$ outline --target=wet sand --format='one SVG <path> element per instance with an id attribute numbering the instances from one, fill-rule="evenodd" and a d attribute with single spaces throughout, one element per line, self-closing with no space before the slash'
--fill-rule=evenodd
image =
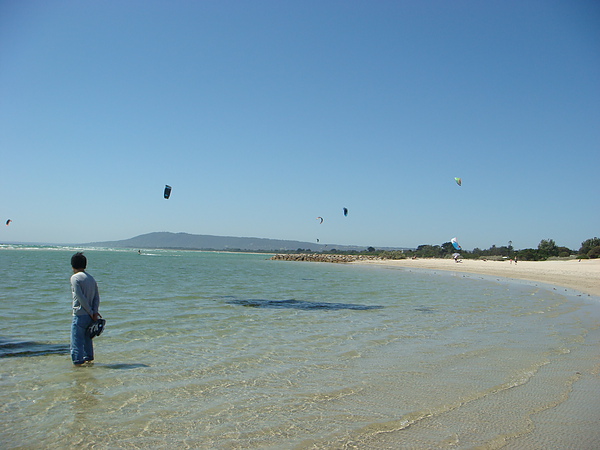
<path id="1" fill-rule="evenodd" d="M 533 281 L 570 288 L 588 294 L 600 297 L 600 259 L 592 260 L 520 261 L 516 264 L 508 260 L 503 261 L 464 260 L 458 263 L 451 259 L 406 259 L 404 260 L 370 260 L 353 262 L 353 264 L 374 265 L 420 269 L 453 271 L 457 272 L 483 274 L 484 275 Z"/>

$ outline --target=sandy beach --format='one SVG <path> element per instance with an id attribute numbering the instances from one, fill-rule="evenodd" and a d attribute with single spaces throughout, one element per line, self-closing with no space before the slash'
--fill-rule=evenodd
<path id="1" fill-rule="evenodd" d="M 464 260 L 458 263 L 451 259 L 406 259 L 404 260 L 389 260 L 357 261 L 352 264 L 379 265 L 393 267 L 451 271 L 466 273 L 472 273 L 532 281 L 570 288 L 581 292 L 600 297 L 600 259 L 592 260 L 521 261 L 517 264 L 505 261 Z"/>

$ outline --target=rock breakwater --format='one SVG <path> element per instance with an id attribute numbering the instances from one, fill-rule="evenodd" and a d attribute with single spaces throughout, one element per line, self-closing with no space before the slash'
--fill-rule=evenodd
<path id="1" fill-rule="evenodd" d="M 277 254 L 270 258 L 272 260 L 297 261 L 317 262 L 338 263 L 349 263 L 358 261 L 375 260 L 380 260 L 379 256 L 361 255 L 350 255 L 328 254 Z"/>

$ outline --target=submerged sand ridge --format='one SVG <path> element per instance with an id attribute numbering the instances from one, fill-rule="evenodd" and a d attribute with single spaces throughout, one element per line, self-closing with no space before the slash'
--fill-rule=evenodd
<path id="1" fill-rule="evenodd" d="M 407 259 L 403 260 L 362 260 L 354 261 L 353 264 L 377 265 L 393 267 L 451 271 L 526 280 L 567 287 L 581 292 L 600 297 L 600 259 L 592 260 L 562 260 L 540 261 L 520 261 L 516 264 L 508 260 L 502 261 L 464 260 L 458 263 L 451 259 Z"/>

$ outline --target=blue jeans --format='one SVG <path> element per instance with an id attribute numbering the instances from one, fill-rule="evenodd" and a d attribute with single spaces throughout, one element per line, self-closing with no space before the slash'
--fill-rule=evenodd
<path id="1" fill-rule="evenodd" d="M 92 361 L 94 358 L 92 339 L 87 334 L 87 329 L 92 322 L 92 318 L 86 314 L 87 315 L 73 316 L 71 331 L 71 357 L 74 364 L 82 364 L 86 361 Z"/>

